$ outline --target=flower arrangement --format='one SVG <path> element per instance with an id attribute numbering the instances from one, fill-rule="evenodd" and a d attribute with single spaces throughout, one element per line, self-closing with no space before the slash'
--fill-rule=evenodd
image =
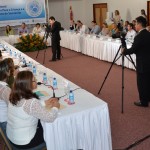
<path id="1" fill-rule="evenodd" d="M 18 49 L 23 52 L 27 52 L 39 50 L 47 48 L 46 42 L 42 39 L 44 38 L 37 34 L 28 34 L 26 35 L 22 35 L 20 38 L 19 36 L 18 43 L 15 43 L 14 46 Z"/>

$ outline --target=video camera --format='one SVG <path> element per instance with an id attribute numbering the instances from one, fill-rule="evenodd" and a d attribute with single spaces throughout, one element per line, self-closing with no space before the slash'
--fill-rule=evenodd
<path id="1" fill-rule="evenodd" d="M 125 32 L 119 32 L 117 33 L 112 35 L 112 38 L 115 38 L 113 39 L 118 38 L 121 40 L 122 47 L 126 49 L 127 48 L 126 43 L 125 39 L 126 40 L 125 38 L 126 34 Z"/>
<path id="2" fill-rule="evenodd" d="M 120 37 L 119 37 L 121 41 L 122 47 L 123 48 L 127 49 L 126 43 L 125 39 L 126 41 L 125 35 L 126 37 L 126 33 L 125 32 L 121 32 L 120 35 Z"/>
<path id="3" fill-rule="evenodd" d="M 43 23 L 43 28 L 45 28 L 45 31 L 49 33 L 50 31 L 48 23 L 44 24 Z"/>

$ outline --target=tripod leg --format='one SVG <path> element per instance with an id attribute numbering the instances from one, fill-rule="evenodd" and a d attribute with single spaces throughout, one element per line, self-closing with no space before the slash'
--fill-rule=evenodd
<path id="1" fill-rule="evenodd" d="M 45 58 L 46 48 L 44 51 L 44 55 L 43 64 L 45 63 Z"/>
<path id="2" fill-rule="evenodd" d="M 39 49 L 36 56 L 36 58 L 37 58 L 39 54 Z"/>
<path id="3" fill-rule="evenodd" d="M 135 68 L 136 70 L 136 66 L 131 56 L 132 55 L 129 55 L 131 62 Z"/>
<path id="4" fill-rule="evenodd" d="M 42 44 L 44 40 L 46 35 L 46 30 L 43 37 L 43 38 L 41 42 Z M 39 54 L 39 51 L 41 50 L 38 50 L 36 57 L 37 58 Z"/>
<path id="5" fill-rule="evenodd" d="M 121 107 L 122 109 L 121 111 L 123 114 L 124 110 L 124 55 L 122 55 L 122 102 Z"/>
<path id="6" fill-rule="evenodd" d="M 101 91 L 108 76 L 110 72 L 112 67 L 116 61 L 117 59 L 118 61 L 117 57 L 119 53 L 121 46 L 120 46 L 117 52 L 111 65 L 108 71 L 102 84 L 99 90 L 98 94 L 100 94 Z"/>

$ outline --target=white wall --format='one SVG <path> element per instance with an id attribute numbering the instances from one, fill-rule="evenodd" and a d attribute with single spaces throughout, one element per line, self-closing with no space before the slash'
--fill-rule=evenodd
<path id="1" fill-rule="evenodd" d="M 84 12 L 82 8 L 83 4 L 83 0 L 49 0 L 49 13 L 50 11 L 49 15 L 52 16 L 54 16 L 60 23 L 61 21 L 62 27 L 67 28 L 69 28 L 70 22 L 70 11 L 69 13 L 70 5 L 71 5 L 73 9 L 74 16 L 74 20 L 83 20 L 83 12 Z"/>
<path id="2" fill-rule="evenodd" d="M 93 4 L 102 3 L 107 3 L 109 12 L 114 12 L 114 10 L 118 9 L 123 20 L 126 20 L 131 21 L 140 15 L 140 10 L 143 9 L 147 10 L 147 0 L 49 0 L 49 3 L 50 15 L 54 15 L 57 20 L 61 22 L 63 27 L 67 28 L 69 25 L 69 9 L 70 5 L 72 5 L 74 14 L 74 19 L 75 21 L 79 19 L 80 20 L 85 24 L 89 26 L 90 26 L 90 24 L 93 19 Z"/>

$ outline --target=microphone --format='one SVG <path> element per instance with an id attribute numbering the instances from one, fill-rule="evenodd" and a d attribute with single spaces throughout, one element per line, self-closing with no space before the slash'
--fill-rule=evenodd
<path id="1" fill-rule="evenodd" d="M 47 85 L 41 82 L 37 82 L 37 86 L 38 85 L 44 84 L 43 85 L 51 87 L 51 88 L 53 92 L 53 98 L 55 98 L 55 92 L 53 86 L 49 85 Z"/>

